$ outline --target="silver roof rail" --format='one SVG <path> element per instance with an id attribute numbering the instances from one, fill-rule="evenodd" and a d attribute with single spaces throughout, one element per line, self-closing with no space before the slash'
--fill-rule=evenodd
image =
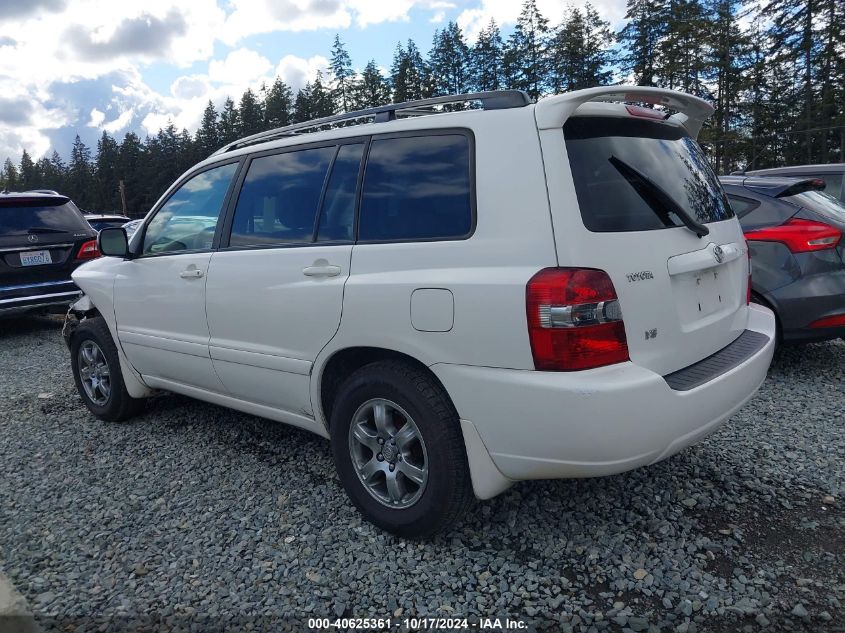
<path id="1" fill-rule="evenodd" d="M 484 110 L 510 109 L 528 105 L 533 102 L 526 92 L 519 90 L 498 90 L 494 91 L 441 96 L 395 104 L 390 104 L 362 110 L 344 113 L 264 131 L 229 143 L 217 150 L 211 155 L 217 155 L 243 147 L 309 131 L 318 131 L 322 128 L 328 129 L 338 123 L 348 122 L 352 125 L 358 125 L 352 122 L 361 119 L 370 119 L 377 123 L 395 120 L 398 112 L 402 116 L 407 109 L 409 115 L 433 114 L 434 110 L 422 113 L 419 109 L 445 104 L 478 101 Z"/>

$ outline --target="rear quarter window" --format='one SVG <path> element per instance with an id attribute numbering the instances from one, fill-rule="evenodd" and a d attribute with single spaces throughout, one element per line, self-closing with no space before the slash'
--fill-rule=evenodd
<path id="1" fill-rule="evenodd" d="M 679 217 L 650 198 L 639 193 L 635 182 L 614 165 L 613 158 L 629 165 L 663 191 L 691 217 L 702 223 L 716 222 L 734 217 L 734 213 L 715 175 L 699 145 L 679 125 L 621 117 L 572 117 L 564 126 L 565 141 L 581 215 L 586 229 L 596 232 L 618 232 L 656 230 L 684 225 Z"/>
<path id="2" fill-rule="evenodd" d="M 360 212 L 359 241 L 404 241 L 466 238 L 471 232 L 473 225 L 470 137 L 464 133 L 378 138 L 372 141 L 365 172 Z"/>

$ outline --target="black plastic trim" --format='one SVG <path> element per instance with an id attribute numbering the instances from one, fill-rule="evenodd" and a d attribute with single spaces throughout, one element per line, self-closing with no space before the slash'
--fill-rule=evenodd
<path id="1" fill-rule="evenodd" d="M 726 373 L 752 357 L 764 347 L 770 340 L 767 335 L 751 330 L 746 330 L 730 344 L 709 357 L 682 369 L 664 376 L 666 382 L 674 391 L 688 391 L 704 384 Z"/>

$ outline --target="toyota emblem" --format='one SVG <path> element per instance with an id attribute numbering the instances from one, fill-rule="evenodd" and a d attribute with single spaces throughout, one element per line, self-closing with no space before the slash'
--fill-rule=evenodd
<path id="1" fill-rule="evenodd" d="M 35 234 L 32 234 L 28 235 L 28 240 L 30 243 L 34 243 L 38 242 L 39 237 Z"/>
<path id="2" fill-rule="evenodd" d="M 724 257 L 724 252 L 722 248 L 723 247 L 716 245 L 713 250 L 713 254 L 717 262 L 720 263 L 723 261 Z"/>

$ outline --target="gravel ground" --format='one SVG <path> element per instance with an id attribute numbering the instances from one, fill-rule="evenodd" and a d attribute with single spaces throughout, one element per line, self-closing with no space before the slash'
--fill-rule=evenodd
<path id="1" fill-rule="evenodd" d="M 177 396 L 156 397 L 143 417 L 127 424 L 106 424 L 91 417 L 76 395 L 56 318 L 0 323 L 0 566 L 29 601 L 45 630 L 88 631 L 99 617 L 103 630 L 256 628 L 305 630 L 308 616 L 511 616 L 540 631 L 676 631 L 845 630 L 845 448 L 843 405 L 845 346 L 839 342 L 782 351 L 759 395 L 714 436 L 660 464 L 623 475 L 591 480 L 520 483 L 493 501 L 482 503 L 453 532 L 426 543 L 402 542 L 362 522 L 335 477 L 327 442 L 311 434 Z"/>

